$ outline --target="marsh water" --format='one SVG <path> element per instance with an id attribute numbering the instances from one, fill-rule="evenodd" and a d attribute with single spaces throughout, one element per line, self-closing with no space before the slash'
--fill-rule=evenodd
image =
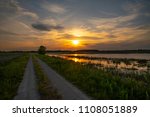
<path id="1" fill-rule="evenodd" d="M 145 59 L 150 60 L 150 54 L 57 54 L 55 55 L 66 56 L 74 56 L 75 57 L 79 56 L 92 57 L 107 58 L 119 58 L 134 59 Z M 52 55 L 51 53 L 50 55 Z"/>
<path id="2" fill-rule="evenodd" d="M 108 69 L 118 70 L 120 72 L 131 73 L 135 72 L 133 73 L 145 73 L 150 72 L 150 54 L 56 54 L 52 53 L 54 54 L 47 54 L 50 56 L 60 57 L 67 60 L 72 60 L 72 61 L 80 63 L 84 65 L 85 64 L 90 64 L 96 67 L 96 68 L 105 70 Z"/>

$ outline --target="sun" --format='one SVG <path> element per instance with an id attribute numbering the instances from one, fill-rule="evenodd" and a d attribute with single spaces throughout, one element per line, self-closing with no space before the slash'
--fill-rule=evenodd
<path id="1" fill-rule="evenodd" d="M 79 44 L 79 40 L 74 40 L 72 41 L 73 45 L 78 45 Z"/>

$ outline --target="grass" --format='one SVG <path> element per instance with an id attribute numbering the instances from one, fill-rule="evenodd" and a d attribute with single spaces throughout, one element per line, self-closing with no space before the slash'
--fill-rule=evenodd
<path id="1" fill-rule="evenodd" d="M 60 74 L 66 79 L 71 82 L 87 94 L 95 99 L 150 99 L 150 85 L 149 87 L 150 79 L 150 74 L 147 74 L 141 77 L 147 81 L 137 80 L 134 77 L 134 75 L 130 77 L 124 77 L 116 74 L 112 74 L 112 73 L 108 71 L 104 71 L 100 69 L 97 69 L 93 67 L 90 65 L 82 65 L 82 64 L 60 58 L 54 57 L 44 56 L 40 56 L 39 54 L 39 57 Z"/>
<path id="2" fill-rule="evenodd" d="M 45 74 L 44 75 L 43 71 L 38 63 L 37 59 L 34 57 L 33 61 L 34 65 L 35 72 L 38 79 L 38 90 L 40 94 L 40 98 L 43 100 L 47 100 L 54 99 L 52 100 L 57 99 L 62 99 L 62 96 L 59 94 L 58 93 L 56 89 L 51 86 L 53 85 L 51 85 L 49 80 Z"/>
<path id="3" fill-rule="evenodd" d="M 16 58 L 24 54 L 22 53 L 0 53 L 0 65 L 3 64 L 7 63 L 11 60 Z"/>
<path id="4" fill-rule="evenodd" d="M 29 56 L 27 55 L 22 55 L 22 56 L 15 58 L 4 63 L 0 64 L 0 99 L 13 99 L 17 92 L 18 86 L 19 88 L 20 83 L 22 80 L 26 64 L 28 60 Z"/>

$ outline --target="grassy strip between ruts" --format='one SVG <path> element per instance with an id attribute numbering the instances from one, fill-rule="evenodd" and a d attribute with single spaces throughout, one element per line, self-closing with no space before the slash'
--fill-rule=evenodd
<path id="1" fill-rule="evenodd" d="M 150 99 L 150 87 L 148 84 L 150 83 L 150 79 L 146 82 L 137 80 L 136 79 L 127 77 L 128 78 L 123 78 L 117 75 L 112 75 L 111 73 L 100 70 L 92 67 L 88 65 L 81 65 L 80 63 L 76 63 L 72 61 L 67 60 L 55 57 L 52 57 L 39 55 L 38 57 L 44 61 L 51 67 L 55 70 L 65 78 L 71 82 L 86 93 L 87 94 L 95 99 Z M 149 77 L 150 75 L 146 76 Z"/>
<path id="2" fill-rule="evenodd" d="M 16 58 L 8 61 L 8 62 L 1 65 L 0 66 L 0 99 L 4 99 L 2 100 L 9 99 L 14 99 L 12 98 L 16 95 L 18 87 L 19 87 L 21 80 L 22 82 L 24 71 L 25 71 L 25 67 L 29 58 L 29 56 L 27 55 L 23 55 L 21 56 Z"/>
<path id="3" fill-rule="evenodd" d="M 45 74 L 43 72 L 39 64 L 38 63 L 37 59 L 34 57 L 33 61 L 34 65 L 35 72 L 38 80 L 38 90 L 40 94 L 40 99 L 44 100 L 48 100 L 52 99 L 53 100 L 58 99 L 62 99 L 62 96 L 59 94 L 58 93 L 56 89 L 51 86 L 53 85 L 51 85 L 49 80 Z"/>

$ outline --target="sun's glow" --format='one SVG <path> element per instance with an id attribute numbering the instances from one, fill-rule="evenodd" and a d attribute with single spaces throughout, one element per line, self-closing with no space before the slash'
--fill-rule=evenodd
<path id="1" fill-rule="evenodd" d="M 79 28 L 75 29 L 74 29 L 70 31 L 70 34 L 76 37 L 81 37 L 85 35 L 86 35 L 87 32 L 83 29 L 79 29 L 81 28 L 77 29 Z"/>
<path id="2" fill-rule="evenodd" d="M 76 37 L 81 37 L 83 35 L 79 32 L 75 32 L 72 34 Z"/>
<path id="3" fill-rule="evenodd" d="M 71 42 L 75 45 L 78 45 L 79 44 L 79 40 L 74 40 Z"/>
<path id="4" fill-rule="evenodd" d="M 75 29 L 77 30 L 73 30 L 72 32 L 72 36 L 73 35 L 77 37 L 81 37 L 82 35 L 82 31 Z"/>

